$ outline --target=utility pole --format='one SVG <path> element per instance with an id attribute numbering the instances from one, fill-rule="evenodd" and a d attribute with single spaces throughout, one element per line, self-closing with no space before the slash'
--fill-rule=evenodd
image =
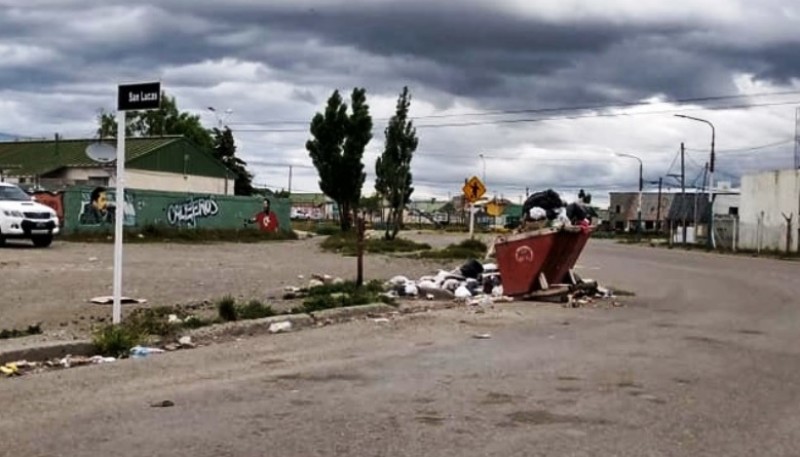
<path id="1" fill-rule="evenodd" d="M 662 196 L 662 188 L 663 178 L 659 176 L 658 185 L 658 197 L 657 208 L 656 227 L 656 231 L 660 233 L 661 229 L 661 218 Z"/>
<path id="2" fill-rule="evenodd" d="M 697 241 L 697 229 L 699 224 L 698 217 L 698 199 L 697 190 L 695 191 L 694 208 L 694 213 L 695 235 L 695 244 Z M 706 162 L 704 167 L 703 182 L 701 189 L 702 188 L 704 192 L 706 187 L 706 182 L 708 171 L 708 162 Z"/>
<path id="3" fill-rule="evenodd" d="M 293 166 L 289 164 L 288 188 L 288 192 L 291 197 L 292 187 L 292 174 Z"/>
<path id="4" fill-rule="evenodd" d="M 681 144 L 681 195 L 682 203 L 681 207 L 682 219 L 682 236 L 683 244 L 686 245 L 687 241 L 687 225 L 686 208 L 685 179 L 685 146 L 683 142 Z M 696 224 L 696 210 L 695 212 L 695 226 Z M 695 200 L 697 198 L 695 193 Z M 696 200 L 695 202 L 695 208 L 696 206 Z"/>

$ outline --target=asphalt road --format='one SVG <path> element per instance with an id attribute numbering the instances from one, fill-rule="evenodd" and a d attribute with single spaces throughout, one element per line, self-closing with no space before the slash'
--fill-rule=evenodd
<path id="1" fill-rule="evenodd" d="M 797 329 L 800 263 L 720 256 L 592 242 L 580 263 L 582 274 L 637 293 L 624 307 L 567 309 L 555 305 L 511 304 L 479 315 L 460 309 L 399 318 L 387 324 L 364 321 L 271 337 L 262 337 L 148 358 L 0 381 L 0 455 L 51 456 L 331 456 L 798 456 L 800 452 L 800 347 Z M 167 399 L 175 406 L 161 409 L 150 405 Z M 491 339 L 473 339 L 476 333 L 491 333 Z"/>

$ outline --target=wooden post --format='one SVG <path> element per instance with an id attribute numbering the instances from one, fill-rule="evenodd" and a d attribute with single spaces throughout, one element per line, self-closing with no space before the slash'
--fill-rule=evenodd
<path id="1" fill-rule="evenodd" d="M 365 223 L 363 217 L 357 216 L 356 220 L 357 228 L 357 273 L 356 286 L 360 288 L 363 284 L 363 263 L 364 245 L 365 227 Z"/>

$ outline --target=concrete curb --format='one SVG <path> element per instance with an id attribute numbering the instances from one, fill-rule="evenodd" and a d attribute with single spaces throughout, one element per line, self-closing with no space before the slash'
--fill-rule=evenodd
<path id="1" fill-rule="evenodd" d="M 292 326 L 292 331 L 312 326 L 315 322 L 312 316 L 308 314 L 294 314 L 290 315 L 282 315 L 259 319 L 247 320 L 217 324 L 192 330 L 183 334 L 196 339 L 207 339 L 224 336 L 232 336 L 251 335 L 259 333 L 267 333 L 271 325 L 275 323 L 287 322 L 291 322 Z"/>
<path id="2" fill-rule="evenodd" d="M 404 303 L 400 304 L 399 310 L 401 313 L 406 314 L 431 311 L 436 310 L 450 309 L 462 306 L 465 306 L 464 303 L 460 303 L 453 301 L 419 301 Z"/>
<path id="3" fill-rule="evenodd" d="M 336 323 L 350 320 L 361 317 L 376 317 L 392 313 L 398 312 L 398 308 L 385 304 L 372 304 L 330 309 L 320 311 L 311 313 L 311 315 L 316 322 L 321 324 Z"/>
<path id="4" fill-rule="evenodd" d="M 0 365 L 21 360 L 34 361 L 44 361 L 52 359 L 65 357 L 66 355 L 81 356 L 89 356 L 94 355 L 96 351 L 93 342 L 86 340 L 78 340 L 80 341 L 40 343 L 36 346 L 24 347 L 0 351 Z"/>

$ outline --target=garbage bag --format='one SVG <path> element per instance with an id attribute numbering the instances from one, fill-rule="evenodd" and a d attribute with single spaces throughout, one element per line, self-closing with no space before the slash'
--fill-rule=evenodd
<path id="1" fill-rule="evenodd" d="M 474 259 L 469 259 L 465 264 L 460 267 L 460 272 L 464 277 L 469 278 L 477 279 L 480 274 L 484 271 L 483 265 L 478 261 Z"/>
<path id="2" fill-rule="evenodd" d="M 528 214 L 529 219 L 535 221 L 542 220 L 546 218 L 547 218 L 547 212 L 543 208 L 536 206 L 538 207 L 535 207 L 531 208 Z"/>
<path id="3" fill-rule="evenodd" d="M 578 225 L 579 222 L 584 220 L 589 216 L 588 212 L 584 206 L 580 204 L 576 203 L 572 203 L 567 206 L 566 211 L 567 217 L 573 225 Z"/>
<path id="4" fill-rule="evenodd" d="M 529 196 L 523 205 L 523 214 L 529 217 L 531 208 L 537 207 L 542 208 L 547 213 L 547 218 L 551 220 L 557 216 L 556 210 L 566 205 L 565 204 L 558 193 L 551 189 L 548 189 L 544 191 L 536 192 Z"/>

